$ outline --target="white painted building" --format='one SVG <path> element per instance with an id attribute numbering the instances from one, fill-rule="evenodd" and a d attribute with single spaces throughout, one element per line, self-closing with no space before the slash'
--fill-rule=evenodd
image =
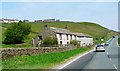
<path id="1" fill-rule="evenodd" d="M 1 21 L 3 23 L 18 23 L 20 21 L 17 19 L 6 19 L 2 18 Z"/>
<path id="2" fill-rule="evenodd" d="M 93 45 L 93 38 L 84 36 L 85 37 L 81 36 L 83 37 L 78 36 L 77 39 L 77 40 L 80 44 L 80 46 L 88 46 Z"/>
<path id="3" fill-rule="evenodd" d="M 70 43 L 71 40 L 75 40 L 78 41 L 78 42 L 80 45 L 81 46 L 85 47 L 83 46 L 89 46 L 93 45 L 93 39 L 90 35 L 86 35 L 82 33 L 72 33 L 72 32 L 68 34 L 63 33 L 65 34 L 56 34 L 58 40 L 58 44 L 63 44 L 63 45 L 67 44 L 71 44 Z"/>
<path id="4" fill-rule="evenodd" d="M 58 44 L 61 44 L 65 45 L 66 44 L 70 44 L 71 39 L 72 40 L 76 40 L 77 36 L 73 34 L 68 34 L 62 33 L 64 34 L 57 33 L 56 35 L 58 40 Z"/>
<path id="5" fill-rule="evenodd" d="M 73 40 L 76 40 L 80 45 L 81 46 L 85 47 L 83 46 L 89 46 L 93 45 L 93 39 L 90 35 L 86 35 L 82 33 L 74 33 L 70 31 L 67 29 L 58 28 L 52 27 L 45 27 L 45 28 L 42 33 L 39 33 L 38 37 L 35 38 L 36 40 L 33 39 L 36 43 L 33 44 L 38 44 L 37 41 L 38 43 L 40 38 L 41 40 L 48 36 L 52 36 L 57 38 L 58 44 L 64 45 L 71 44 L 69 43 Z"/>
<path id="6" fill-rule="evenodd" d="M 44 19 L 43 22 L 55 22 L 57 20 L 53 19 Z"/>

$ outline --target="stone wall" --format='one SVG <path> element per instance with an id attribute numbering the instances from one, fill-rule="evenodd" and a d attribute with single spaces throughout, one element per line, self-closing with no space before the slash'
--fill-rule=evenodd
<path id="1" fill-rule="evenodd" d="M 29 55 L 35 55 L 43 53 L 52 52 L 60 52 L 69 50 L 76 49 L 76 47 L 69 47 L 71 48 L 67 47 L 38 47 L 40 48 L 36 47 L 34 48 L 2 48 L 0 49 L 1 53 L 0 54 L 2 54 L 2 58 L 3 60 L 9 58 L 17 56 L 27 55 L 31 56 Z"/>

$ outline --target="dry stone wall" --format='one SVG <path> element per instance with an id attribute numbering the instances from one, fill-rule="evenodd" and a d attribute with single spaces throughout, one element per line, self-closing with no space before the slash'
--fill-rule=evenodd
<path id="1" fill-rule="evenodd" d="M 2 48 L 0 49 L 1 53 L 0 54 L 2 54 L 2 57 L 1 57 L 3 60 L 9 58 L 17 56 L 21 56 L 26 55 L 30 56 L 31 55 L 35 55 L 43 53 L 54 52 L 63 52 L 64 51 L 76 49 L 76 47 L 69 47 L 71 48 L 67 47 L 40 47 L 42 48 L 38 47 L 33 47 L 35 48 Z"/>

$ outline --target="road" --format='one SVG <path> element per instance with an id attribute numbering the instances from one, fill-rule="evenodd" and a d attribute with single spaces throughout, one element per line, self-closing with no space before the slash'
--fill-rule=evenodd
<path id="1" fill-rule="evenodd" d="M 120 71 L 118 67 L 118 59 L 119 59 L 118 55 L 120 55 L 118 52 L 119 49 L 120 51 L 120 47 L 118 47 L 117 40 L 118 42 L 118 38 L 116 35 L 116 37 L 111 39 L 110 41 L 109 39 L 109 46 L 106 46 L 105 48 L 105 52 L 92 52 L 88 54 L 90 55 L 87 55 L 81 59 L 82 58 L 80 58 L 68 65 L 63 68 L 64 69 L 77 69 L 79 70 L 84 69 L 82 70 L 89 69 L 104 69 L 102 70 L 107 69 L 111 69 L 112 70 L 113 69 L 115 71 Z M 84 62 L 84 64 L 81 63 Z"/>

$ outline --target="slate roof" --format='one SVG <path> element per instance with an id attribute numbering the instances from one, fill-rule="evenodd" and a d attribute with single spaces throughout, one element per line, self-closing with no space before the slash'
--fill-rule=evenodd
<path id="1" fill-rule="evenodd" d="M 18 19 L 0 19 L 0 20 L 7 21 L 5 20 L 10 21 L 18 21 Z"/>
<path id="2" fill-rule="evenodd" d="M 0 19 L 0 21 L 3 21 L 3 19 Z"/>
<path id="3" fill-rule="evenodd" d="M 49 27 L 51 31 L 55 32 L 56 33 L 62 33 L 67 34 L 71 34 L 71 32 L 69 30 L 60 28 L 50 27 Z"/>
<path id="4" fill-rule="evenodd" d="M 91 36 L 86 34 L 80 33 L 74 33 L 67 29 L 57 28 L 53 27 L 49 27 L 51 31 L 55 32 L 56 33 L 69 34 L 78 36 L 82 36 L 91 37 Z"/>
<path id="5" fill-rule="evenodd" d="M 72 33 L 78 36 L 80 36 L 91 37 L 90 35 L 81 33 Z"/>

